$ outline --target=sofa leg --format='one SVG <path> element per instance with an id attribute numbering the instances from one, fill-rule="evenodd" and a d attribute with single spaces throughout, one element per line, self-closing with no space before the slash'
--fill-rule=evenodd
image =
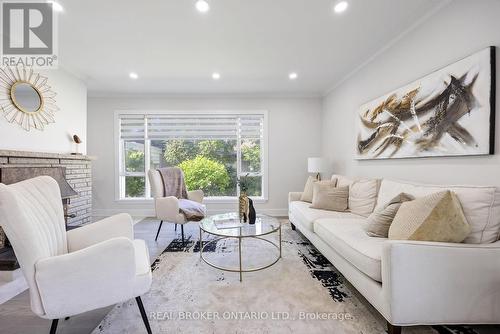
<path id="1" fill-rule="evenodd" d="M 291 225 L 292 230 L 296 230 L 296 228 L 294 224 L 292 223 L 290 223 Z"/>
<path id="2" fill-rule="evenodd" d="M 400 326 L 395 326 L 387 322 L 387 333 L 390 334 L 401 334 L 402 327 Z"/>
<path id="3" fill-rule="evenodd" d="M 161 220 L 159 227 L 157 231 L 156 238 L 155 236 L 155 241 L 157 241 L 159 235 L 163 222 L 163 220 Z"/>
<path id="4" fill-rule="evenodd" d="M 139 308 L 142 319 L 147 330 L 147 332 L 148 334 L 152 334 L 152 332 L 144 307 L 141 299 L 139 295 L 138 297 L 135 298 Z"/>
<path id="5" fill-rule="evenodd" d="M 50 334 L 55 334 L 57 329 L 58 323 L 58 319 L 53 319 L 50 329 Z"/>

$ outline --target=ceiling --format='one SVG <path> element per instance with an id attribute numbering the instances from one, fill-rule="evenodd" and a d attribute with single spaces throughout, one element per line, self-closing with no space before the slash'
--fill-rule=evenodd
<path id="1" fill-rule="evenodd" d="M 340 15 L 331 10 L 336 0 L 208 0 L 212 9 L 203 15 L 194 8 L 195 0 L 123 0 L 117 1 L 87 0 L 83 1 L 59 0 L 65 10 L 59 15 L 59 62 L 62 67 L 77 75 L 87 83 L 90 94 L 258 94 L 321 95 L 421 18 L 447 1 L 443 0 L 349 0 L 349 8 Z M 298 78 L 292 81 L 288 79 L 289 72 L 298 72 Z M 138 73 L 140 79 L 132 80 L 128 76 L 131 71 Z M 216 81 L 211 78 L 212 72 L 219 72 L 222 78 Z"/>

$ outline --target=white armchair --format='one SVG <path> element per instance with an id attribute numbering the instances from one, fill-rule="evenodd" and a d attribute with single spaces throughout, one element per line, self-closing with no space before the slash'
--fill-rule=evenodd
<path id="1" fill-rule="evenodd" d="M 50 334 L 56 333 L 58 319 L 119 303 L 135 297 L 142 317 L 148 333 L 152 333 L 140 296 L 150 290 L 152 277 L 147 247 L 143 240 L 133 240 L 133 223 L 131 217 L 126 214 L 118 215 L 66 232 L 60 191 L 56 181 L 47 175 L 7 186 L 0 183 L 0 223 L 11 243 L 29 287 L 32 311 L 42 318 L 53 319 Z"/>
<path id="2" fill-rule="evenodd" d="M 182 242 L 184 245 L 184 224 L 187 222 L 184 216 L 179 210 L 179 199 L 173 196 L 164 197 L 164 188 L 162 178 L 159 171 L 155 169 L 149 169 L 148 174 L 151 187 L 151 194 L 154 198 L 155 206 L 156 218 L 160 220 L 160 224 L 155 239 L 156 242 L 164 221 L 176 224 L 175 225 L 175 230 L 177 230 L 177 224 L 181 224 L 181 230 Z M 188 199 L 199 203 L 203 203 L 204 194 L 202 190 L 187 191 Z"/>

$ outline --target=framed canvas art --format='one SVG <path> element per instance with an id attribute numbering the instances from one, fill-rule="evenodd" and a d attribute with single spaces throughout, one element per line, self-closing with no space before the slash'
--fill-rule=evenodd
<path id="1" fill-rule="evenodd" d="M 489 47 L 405 86 L 361 106 L 357 118 L 356 159 L 377 159 L 446 156 L 485 155 L 494 153 L 495 107 L 495 47 Z"/>

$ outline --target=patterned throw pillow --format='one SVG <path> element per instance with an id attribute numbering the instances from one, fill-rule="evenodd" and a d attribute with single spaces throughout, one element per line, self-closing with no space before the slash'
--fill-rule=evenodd
<path id="1" fill-rule="evenodd" d="M 448 191 L 443 191 L 435 193 L 403 203 L 397 213 L 389 230 L 389 239 L 398 240 L 410 240 L 444 242 L 462 242 L 470 233 L 471 229 L 464 215 L 460 202 L 454 192 Z"/>

